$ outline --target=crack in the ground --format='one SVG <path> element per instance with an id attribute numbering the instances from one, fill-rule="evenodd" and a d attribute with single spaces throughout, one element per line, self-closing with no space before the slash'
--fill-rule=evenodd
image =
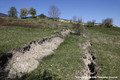
<path id="1" fill-rule="evenodd" d="M 35 69 L 39 64 L 39 60 L 40 60 L 45 57 L 49 55 L 50 55 L 54 54 L 53 50 L 57 48 L 64 40 L 64 38 L 60 36 L 54 35 L 54 36 L 42 38 L 43 39 L 36 40 L 31 42 L 27 45 L 21 48 L 11 50 L 10 53 L 7 53 L 1 56 L 0 57 L 0 80 L 19 80 L 16 78 L 19 78 L 23 76 L 25 74 Z M 60 33 L 62 36 L 67 36 L 65 35 L 69 34 L 70 30 L 61 30 Z"/>
<path id="2" fill-rule="evenodd" d="M 96 58 L 95 53 L 94 51 L 90 51 L 88 47 L 93 45 L 89 42 L 91 41 L 86 41 L 85 43 L 81 44 L 80 45 L 81 48 L 85 50 L 84 54 L 86 55 L 82 58 L 84 62 L 85 66 L 81 73 L 80 74 L 81 80 L 95 80 L 94 76 L 95 77 L 96 77 L 98 69 L 98 67 L 95 61 Z"/>

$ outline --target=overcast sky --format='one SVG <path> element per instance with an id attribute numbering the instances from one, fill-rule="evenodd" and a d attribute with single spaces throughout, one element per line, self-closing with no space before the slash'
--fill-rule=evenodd
<path id="1" fill-rule="evenodd" d="M 32 7 L 36 9 L 37 11 L 37 15 L 41 14 L 42 13 L 43 13 L 48 16 L 48 12 L 49 8 L 51 5 L 55 5 L 60 9 L 61 13 L 61 14 L 60 18 L 71 19 L 72 19 L 73 16 L 76 16 L 82 18 L 84 22 L 86 22 L 92 20 L 96 20 L 97 23 L 98 21 L 98 23 L 102 21 L 102 19 L 109 18 L 113 18 L 114 22 L 114 24 L 120 27 L 120 0 L 0 0 L 0 13 L 6 13 L 6 15 L 8 11 L 11 6 L 12 6 L 16 7 L 18 12 L 20 11 L 20 8 L 24 8 L 24 7 L 28 8 Z"/>

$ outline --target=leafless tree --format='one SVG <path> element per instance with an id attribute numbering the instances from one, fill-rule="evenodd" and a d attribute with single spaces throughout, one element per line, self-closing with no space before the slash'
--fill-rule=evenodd
<path id="1" fill-rule="evenodd" d="M 50 17 L 55 18 L 53 19 L 58 18 L 59 18 L 59 17 L 61 13 L 58 7 L 57 7 L 53 5 L 51 6 L 50 7 L 48 13 Z"/>
<path id="2" fill-rule="evenodd" d="M 78 20 L 79 23 L 82 23 L 82 18 L 79 17 Z"/>
<path id="3" fill-rule="evenodd" d="M 92 20 L 92 23 L 95 24 L 96 22 L 96 20 Z"/>
<path id="4" fill-rule="evenodd" d="M 77 17 L 75 16 L 74 15 L 72 20 L 74 21 L 77 21 Z"/>

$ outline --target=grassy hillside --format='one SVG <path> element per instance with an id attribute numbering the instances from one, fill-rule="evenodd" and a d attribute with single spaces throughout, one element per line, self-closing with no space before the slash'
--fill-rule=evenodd
<path id="1" fill-rule="evenodd" d="M 39 29 L 41 28 L 30 28 L 16 27 L 9 26 L 9 27 L 4 26 L 0 26 L 0 54 L 4 53 L 13 48 L 19 47 L 23 45 L 28 43 L 30 41 L 38 39 L 46 36 L 50 36 L 50 35 L 54 34 L 54 31 L 59 29 L 55 28 L 46 28 L 46 27 Z"/>
<path id="2" fill-rule="evenodd" d="M 37 69 L 25 75 L 22 79 L 23 80 L 44 80 L 48 78 L 54 80 L 58 79 L 58 80 L 62 79 L 63 80 L 76 80 L 75 76 L 79 74 L 84 67 L 83 66 L 83 61 L 79 58 L 83 56 L 83 50 L 77 45 L 80 43 L 82 43 L 87 40 L 91 40 L 89 41 L 92 42 L 93 46 L 89 48 L 96 52 L 96 56 L 97 56 L 96 62 L 100 68 L 98 72 L 98 76 L 102 76 L 107 77 L 111 76 L 112 77 L 118 77 L 118 79 L 112 79 L 115 80 L 119 80 L 120 78 L 120 33 L 120 28 L 113 28 L 115 27 L 108 28 L 97 26 L 95 27 L 91 27 L 85 28 L 86 30 L 87 38 L 83 38 L 82 36 L 74 35 L 68 35 L 65 39 L 65 40 L 54 52 L 55 54 L 51 56 L 49 56 L 40 61 L 40 64 Z M 47 36 L 49 36 L 55 33 L 54 31 L 59 30 L 63 28 L 70 28 L 73 26 L 69 23 L 62 23 L 60 22 L 47 19 L 15 19 L 11 21 L 12 20 L 7 19 L 7 23 L 8 21 L 12 26 L 4 25 L 6 26 L 0 26 L 0 54 L 5 53 L 10 50 L 14 48 L 19 47 L 29 42 L 30 41 L 34 40 Z M 21 24 L 26 24 L 24 25 L 17 25 L 23 27 L 13 27 L 16 22 L 19 22 Z M 26 28 L 27 25 L 27 27 L 30 25 L 29 24 L 34 27 L 39 26 L 41 27 L 34 28 Z M 106 79 L 104 80 L 108 80 L 110 79 Z"/>
<path id="3" fill-rule="evenodd" d="M 0 25 L 5 26 L 16 26 L 25 27 L 36 28 L 49 27 L 68 27 L 69 26 L 70 28 L 71 24 L 57 21 L 57 20 L 54 21 L 53 19 L 49 18 L 45 17 L 47 18 L 34 18 L 20 19 L 11 18 L 7 17 L 8 18 L 0 18 L 1 21 L 3 21 L 2 25 L 0 22 Z"/>
<path id="4" fill-rule="evenodd" d="M 40 61 L 40 64 L 37 69 L 33 71 L 25 76 L 24 76 L 23 80 L 46 80 L 48 78 L 51 80 L 52 77 L 52 80 L 60 80 L 58 79 L 67 80 L 76 80 L 75 76 L 79 74 L 79 70 L 80 72 L 82 68 L 82 64 L 83 64 L 81 59 L 79 58 L 83 55 L 82 52 L 83 52 L 82 49 L 81 50 L 78 44 L 81 42 L 82 42 L 82 41 L 79 36 L 74 35 L 70 35 L 66 37 L 64 42 L 59 46 L 59 48 L 54 51 L 55 54 L 51 56 L 49 56 L 46 58 Z M 47 71 L 46 75 L 45 73 L 44 75 L 45 71 Z"/>
<path id="5" fill-rule="evenodd" d="M 90 39 L 93 44 L 93 46 L 94 47 L 90 48 L 96 52 L 97 59 L 96 61 L 98 65 L 100 68 L 99 73 L 98 71 L 98 76 L 102 76 L 107 77 L 111 76 L 112 77 L 118 77 L 118 79 L 110 79 L 112 80 L 119 80 L 120 78 L 120 28 L 113 28 L 115 27 L 111 28 L 97 27 L 91 27 L 93 28 L 88 28 L 87 31 L 88 35 L 88 39 Z M 105 79 L 108 80 L 109 80 L 109 79 Z"/>
<path id="6" fill-rule="evenodd" d="M 54 34 L 54 31 L 59 30 L 63 28 L 71 27 L 71 24 L 58 22 L 59 21 L 54 21 L 51 19 L 46 18 L 42 19 L 38 18 L 33 19 L 35 18 L 22 19 L 6 18 L 0 18 L 0 20 L 4 20 L 2 24 L 0 24 L 0 54 L 5 53 L 10 50 L 14 48 L 19 47 L 29 42 L 30 41 L 38 39 L 46 36 L 50 36 L 50 35 Z"/>
<path id="7" fill-rule="evenodd" d="M 102 77 L 119 77 L 116 79 L 111 79 L 114 80 L 119 80 L 120 78 L 120 71 L 119 73 L 120 67 L 120 47 L 120 29 L 118 28 L 113 28 L 95 27 L 89 27 L 91 28 L 86 28 L 87 38 L 84 38 L 80 36 L 72 35 L 67 36 L 64 43 L 63 42 L 57 50 L 55 50 L 55 55 L 53 55 L 42 60 L 41 63 L 36 70 L 35 70 L 23 77 L 24 80 L 30 80 L 41 79 L 39 80 L 50 78 L 53 80 L 59 79 L 64 80 L 76 80 L 75 76 L 79 74 L 83 68 L 83 63 L 81 59 L 79 58 L 84 55 L 81 53 L 83 53 L 82 49 L 78 46 L 79 43 L 83 43 L 84 41 L 89 40 L 92 42 L 93 46 L 89 48 L 91 49 L 91 50 L 96 52 L 96 57 L 97 57 L 96 61 L 98 65 L 100 68 L 97 76 Z M 100 80 L 102 79 L 98 79 L 96 80 Z M 108 80 L 110 79 L 106 79 L 104 80 Z"/>

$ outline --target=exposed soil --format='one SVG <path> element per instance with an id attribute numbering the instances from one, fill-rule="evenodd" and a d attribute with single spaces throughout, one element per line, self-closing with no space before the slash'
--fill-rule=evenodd
<path id="1" fill-rule="evenodd" d="M 16 79 L 22 77 L 23 75 L 35 69 L 39 65 L 39 61 L 43 58 L 49 55 L 50 55 L 54 54 L 53 50 L 57 48 L 64 40 L 64 38 L 59 36 L 54 35 L 54 36 L 44 38 L 34 41 L 30 42 L 27 46 L 17 49 L 14 49 L 9 52 L 10 53 L 5 54 L 0 57 L 0 80 L 4 80 L 4 79 L 6 80 L 13 79 L 11 80 Z M 70 31 L 71 30 L 61 30 L 60 33 L 61 34 L 64 36 L 68 35 Z"/>
<path id="2" fill-rule="evenodd" d="M 94 76 L 95 77 L 96 77 L 98 69 L 98 67 L 95 61 L 96 58 L 95 53 L 96 52 L 90 51 L 88 47 L 93 45 L 89 42 L 91 41 L 86 41 L 85 43 L 81 44 L 80 45 L 81 48 L 85 50 L 84 54 L 86 55 L 82 57 L 84 58 L 82 58 L 85 65 L 84 64 L 84 68 L 80 74 L 80 78 L 81 76 L 80 80 L 95 80 Z"/>

